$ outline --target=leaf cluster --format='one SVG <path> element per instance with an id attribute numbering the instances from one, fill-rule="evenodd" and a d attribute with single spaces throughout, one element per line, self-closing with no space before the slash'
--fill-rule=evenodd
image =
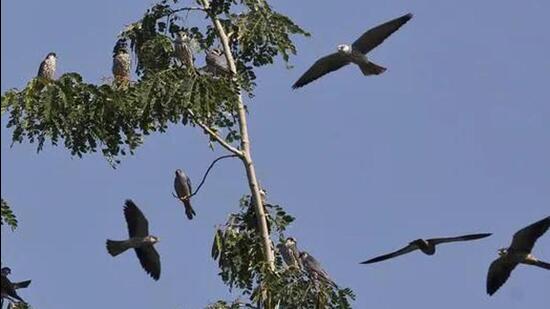
<path id="1" fill-rule="evenodd" d="M 8 203 L 2 197 L 1 202 L 1 208 L 0 225 L 4 225 L 5 222 L 12 230 L 13 231 L 17 228 L 18 224 L 18 221 L 15 215 L 11 209 Z"/>

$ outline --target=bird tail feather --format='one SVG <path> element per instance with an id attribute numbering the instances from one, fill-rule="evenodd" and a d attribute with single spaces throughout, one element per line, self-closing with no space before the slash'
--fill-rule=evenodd
<path id="1" fill-rule="evenodd" d="M 106 243 L 107 248 L 108 252 L 113 256 L 116 256 L 122 253 L 130 248 L 130 247 L 127 242 L 128 241 L 118 241 L 110 240 L 108 239 Z"/>
<path id="2" fill-rule="evenodd" d="M 190 220 L 194 219 L 193 218 L 196 214 L 190 203 L 189 199 L 188 199 L 184 201 L 185 208 L 185 212 L 188 219 Z"/>
<path id="3" fill-rule="evenodd" d="M 386 71 L 386 68 L 385 68 L 374 63 L 369 61 L 365 61 L 367 62 L 360 63 L 359 66 L 362 72 L 365 76 L 370 75 L 378 75 Z"/>

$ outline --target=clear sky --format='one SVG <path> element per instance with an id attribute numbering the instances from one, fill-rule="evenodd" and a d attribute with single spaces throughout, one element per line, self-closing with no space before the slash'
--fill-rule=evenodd
<path id="1" fill-rule="evenodd" d="M 485 295 L 485 275 L 499 248 L 509 245 L 513 232 L 550 214 L 550 68 L 549 1 L 420 1 L 356 0 L 352 1 L 277 1 L 273 6 L 313 33 L 311 39 L 298 38 L 299 55 L 292 59 L 294 70 L 288 70 L 280 63 L 259 71 L 257 97 L 249 104 L 253 154 L 260 179 L 272 202 L 281 204 L 298 219 L 288 232 L 298 239 L 300 248 L 313 254 L 340 285 L 353 288 L 357 295 L 356 308 L 542 308 L 550 304 L 550 274 L 541 269 L 520 266 L 493 298 Z M 217 275 L 217 263 L 209 257 L 215 227 L 237 209 L 238 199 L 247 189 L 244 172 L 239 161 L 221 161 L 193 202 L 198 216 L 191 222 L 185 218 L 183 207 L 171 197 L 174 169 L 183 167 L 197 184 L 210 161 L 225 152 L 210 150 L 201 130 L 173 125 L 168 133 L 149 136 L 142 147 L 114 171 L 99 154 L 74 159 L 64 147 L 47 147 L 38 155 L 33 144 L 10 145 L 11 133 L 3 116 L 1 133 L 2 179 L 1 193 L 11 204 L 22 224 L 14 234 L 2 227 L 2 262 L 11 267 L 13 280 L 33 279 L 32 285 L 20 294 L 37 308 L 201 308 L 218 299 L 231 296 Z M 110 74 L 112 45 L 123 26 L 140 18 L 153 1 L 68 1 L 2 1 L 1 90 L 22 86 L 35 75 L 41 60 L 51 50 L 59 55 L 58 73 L 79 71 L 90 83 Z M 356 67 L 347 67 L 294 92 L 289 86 L 319 57 L 334 51 L 338 43 L 351 42 L 370 27 L 410 11 L 416 16 L 370 55 L 375 62 L 389 69 L 381 76 L 364 78 Z M 132 251 L 113 259 L 105 250 L 105 238 L 122 238 L 127 234 L 121 207 L 125 198 L 132 198 L 149 218 L 151 232 L 161 238 L 162 276 L 157 283 L 145 275 Z M 493 237 L 473 242 L 442 246 L 432 258 L 417 252 L 381 264 L 359 265 L 360 261 L 397 248 L 416 238 L 444 236 L 492 231 Z M 540 239 L 534 253 L 541 258 L 550 261 L 550 233 Z"/>

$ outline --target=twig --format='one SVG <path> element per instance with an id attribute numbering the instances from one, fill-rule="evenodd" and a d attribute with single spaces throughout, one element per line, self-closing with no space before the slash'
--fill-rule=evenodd
<path id="1" fill-rule="evenodd" d="M 197 119 L 194 114 L 190 109 L 187 109 L 187 113 L 192 117 L 193 117 L 194 122 L 206 131 L 211 137 L 215 139 L 218 143 L 229 151 L 233 153 L 237 156 L 241 158 L 243 157 L 243 155 L 242 151 L 236 148 L 230 144 L 224 139 L 215 132 L 209 127 Z"/>
<path id="2" fill-rule="evenodd" d="M 175 198 L 179 199 L 182 201 L 186 200 L 197 194 L 198 192 L 205 182 L 206 178 L 210 171 L 218 161 L 222 160 L 222 159 L 234 157 L 238 157 L 238 155 L 233 154 L 231 155 L 226 155 L 219 157 L 212 162 L 206 171 L 200 183 L 197 187 L 194 192 L 187 196 L 181 197 L 179 197 L 173 193 L 172 194 Z"/>

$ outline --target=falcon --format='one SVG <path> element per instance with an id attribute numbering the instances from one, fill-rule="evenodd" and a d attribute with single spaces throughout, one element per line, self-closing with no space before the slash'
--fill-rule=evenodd
<path id="1" fill-rule="evenodd" d="M 17 294 L 15 285 L 9 280 L 7 276 L 11 271 L 9 271 L 2 269 L 0 285 L 0 295 L 2 300 L 2 304 L 4 299 L 7 299 L 11 302 L 16 301 L 25 303 L 25 301 Z M 4 272 L 7 271 L 7 273 Z"/>
<path id="2" fill-rule="evenodd" d="M 127 43 L 125 39 L 119 39 L 115 45 L 113 52 L 113 56 L 112 73 L 114 77 L 115 85 L 120 86 L 126 86 L 129 84 L 130 80 L 131 58 L 127 47 Z"/>
<path id="3" fill-rule="evenodd" d="M 283 244 L 281 243 L 277 246 L 285 264 L 289 267 L 292 267 L 300 269 L 301 267 L 300 254 L 298 249 L 296 240 L 292 237 L 288 237 Z"/>
<path id="4" fill-rule="evenodd" d="M 37 77 L 45 78 L 46 79 L 50 80 L 54 80 L 54 77 L 56 69 L 56 64 L 57 60 L 56 53 L 52 52 L 50 52 L 41 63 L 38 72 Z"/>
<path id="5" fill-rule="evenodd" d="M 126 240 L 117 241 L 108 239 L 106 242 L 107 249 L 110 255 L 116 256 L 133 247 L 142 267 L 154 280 L 159 280 L 161 268 L 160 261 L 160 257 L 154 246 L 159 240 L 159 238 L 155 236 L 149 235 L 147 219 L 133 201 L 129 199 L 125 201 L 124 213 L 130 238 Z"/>
<path id="6" fill-rule="evenodd" d="M 31 281 L 32 280 L 28 280 L 24 281 L 12 283 L 15 289 L 26 288 L 30 285 Z M 1 270 L 1 274 L 6 277 L 10 275 L 11 273 L 11 269 L 8 267 L 3 267 Z"/>
<path id="7" fill-rule="evenodd" d="M 382 255 L 360 263 L 361 264 L 369 264 L 382 261 L 402 255 L 416 250 L 420 250 L 427 255 L 434 255 L 436 251 L 436 245 L 445 243 L 474 240 L 484 238 L 493 234 L 489 233 L 483 233 L 481 234 L 473 234 L 454 237 L 434 238 L 425 240 L 423 239 L 418 239 L 411 242 L 403 248 L 388 254 Z"/>
<path id="8" fill-rule="evenodd" d="M 326 282 L 335 287 L 337 286 L 330 278 L 327 272 L 323 269 L 318 261 L 312 256 L 308 252 L 302 251 L 299 256 L 301 263 L 308 274 L 316 280 L 321 280 Z"/>
<path id="9" fill-rule="evenodd" d="M 205 57 L 206 64 L 206 71 L 211 73 L 215 75 L 226 75 L 231 73 L 228 65 L 227 60 L 222 50 L 217 48 L 210 50 L 206 50 L 206 59 Z"/>
<path id="10" fill-rule="evenodd" d="M 192 188 L 190 179 L 182 170 L 178 169 L 175 171 L 174 188 L 178 198 L 184 204 L 186 216 L 191 221 L 196 214 L 193 208 L 192 209 L 190 198 L 192 194 Z"/>
<path id="11" fill-rule="evenodd" d="M 191 40 L 185 31 L 180 31 L 176 33 L 176 38 L 174 41 L 175 54 L 177 59 L 187 68 L 194 68 L 194 59 L 193 52 L 191 46 Z"/>
<path id="12" fill-rule="evenodd" d="M 348 64 L 353 63 L 357 65 L 365 76 L 372 75 L 379 75 L 387 69 L 372 62 L 367 58 L 366 54 L 378 46 L 387 38 L 412 18 L 413 14 L 409 13 L 400 17 L 377 26 L 367 31 L 362 35 L 351 45 L 345 44 L 341 44 L 337 46 L 337 51 L 319 59 L 293 84 L 292 88 L 295 89 L 302 87 L 330 72 L 335 71 Z"/>
<path id="13" fill-rule="evenodd" d="M 486 289 L 487 294 L 492 295 L 506 282 L 514 268 L 519 264 L 533 265 L 545 269 L 550 270 L 550 263 L 544 262 L 537 259 L 531 252 L 538 238 L 542 236 L 550 227 L 550 216 L 547 217 L 524 228 L 515 233 L 511 245 L 507 248 L 498 249 L 499 258 L 492 262 L 489 268 L 487 276 Z"/>

